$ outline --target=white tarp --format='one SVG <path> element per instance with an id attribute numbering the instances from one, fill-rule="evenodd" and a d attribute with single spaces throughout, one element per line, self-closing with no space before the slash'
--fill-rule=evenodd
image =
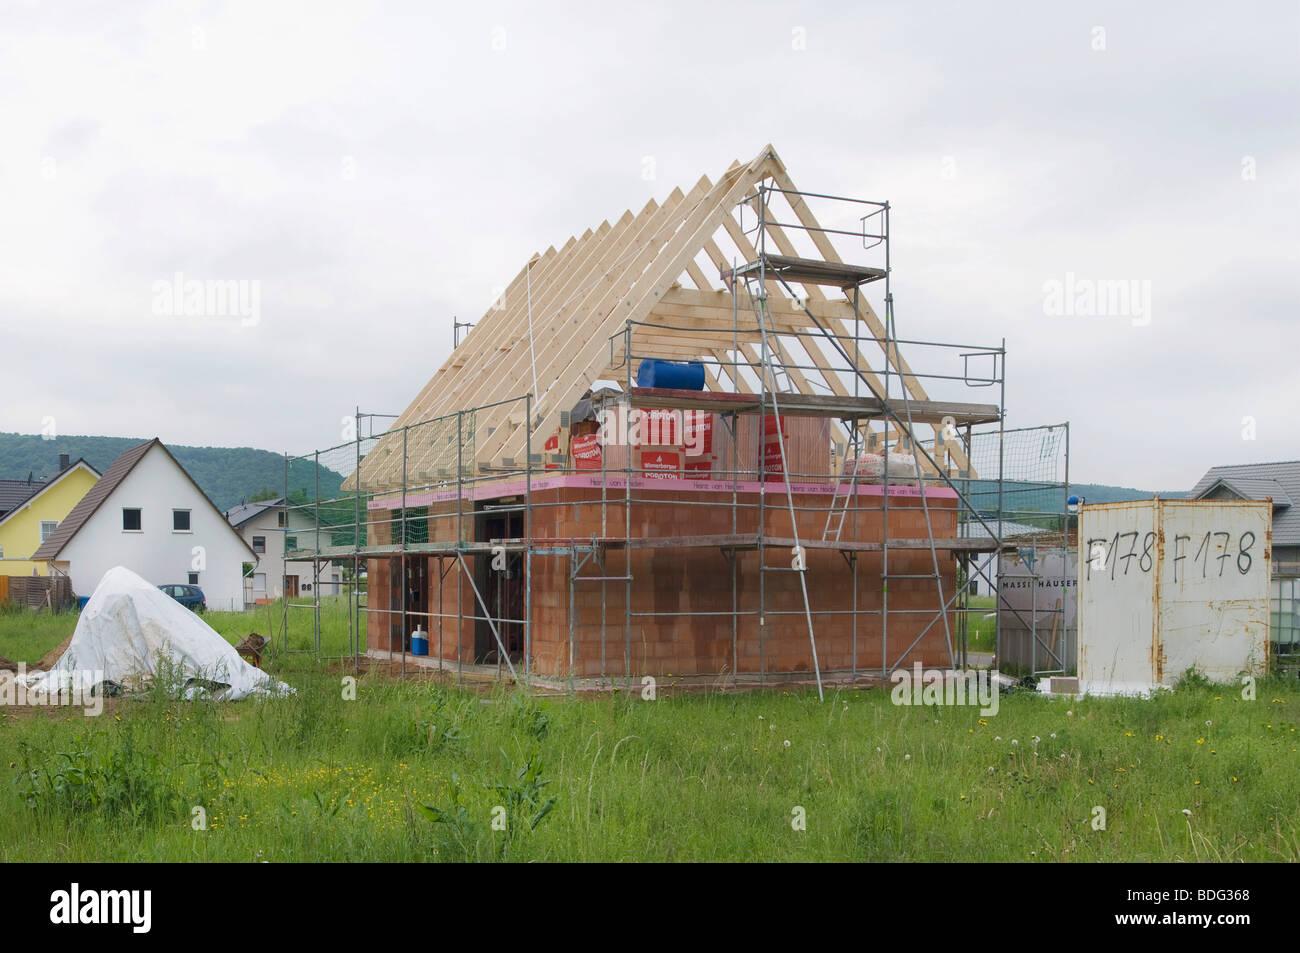
<path id="1" fill-rule="evenodd" d="M 119 566 L 106 572 L 82 611 L 69 646 L 57 663 L 47 672 L 27 675 L 27 689 L 40 692 L 65 690 L 74 686 L 87 691 L 105 679 L 133 689 L 150 681 L 163 665 L 171 667 L 184 697 L 208 691 L 217 700 L 238 700 L 253 695 L 290 693 L 294 690 L 243 660 L 234 647 L 193 612 L 130 570 Z"/>

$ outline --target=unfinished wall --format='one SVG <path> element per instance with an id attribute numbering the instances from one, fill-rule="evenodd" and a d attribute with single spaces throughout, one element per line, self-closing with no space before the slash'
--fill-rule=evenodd
<path id="1" fill-rule="evenodd" d="M 732 609 L 733 570 L 727 554 L 715 545 L 652 550 L 636 549 L 631 553 L 631 621 L 625 630 L 625 583 L 599 581 L 575 582 L 570 612 L 570 556 L 535 554 L 532 559 L 531 616 L 532 668 L 550 677 L 623 676 L 627 654 L 632 675 L 676 676 L 806 672 L 812 663 L 798 574 L 789 570 L 761 574 L 768 616 L 762 627 L 755 615 L 739 615 L 733 624 Z M 839 551 L 808 550 L 806 577 L 822 671 L 852 669 L 879 671 L 885 649 L 879 612 L 882 604 L 881 553 L 858 553 L 856 570 L 857 618 L 853 618 L 855 574 Z M 694 537 L 756 532 L 758 509 L 737 509 L 734 527 L 730 492 L 637 489 L 632 507 L 631 537 Z M 621 490 L 609 490 L 603 525 L 599 488 L 565 487 L 533 491 L 533 539 L 575 540 L 622 537 L 625 526 Z M 926 626 L 935 623 L 903 661 L 946 666 L 948 657 L 935 583 L 932 579 L 894 579 L 889 588 L 888 659 L 895 664 Z M 439 557 L 421 556 L 430 578 L 429 611 L 456 614 L 458 603 L 467 616 L 477 611 L 469 576 L 458 571 L 453 557 L 441 558 L 450 572 L 437 584 Z M 429 622 L 430 654 L 473 662 L 474 622 L 447 618 Z M 890 493 L 890 539 L 926 537 L 925 519 L 915 490 L 900 487 Z M 848 514 L 841 540 L 880 541 L 884 517 L 878 488 L 857 503 L 872 510 Z M 757 551 L 736 553 L 736 604 L 745 613 L 759 606 L 760 579 Z M 821 540 L 830 494 L 796 494 L 801 538 Z M 928 503 L 935 537 L 956 536 L 956 502 L 950 491 L 931 491 Z M 395 561 L 370 559 L 370 609 L 386 608 Z M 918 574 L 932 571 L 930 550 L 890 551 L 890 574 Z M 775 537 L 792 537 L 785 493 L 769 495 L 764 534 Z M 429 541 L 454 541 L 456 532 L 455 511 L 455 502 L 429 509 Z M 619 546 L 610 546 L 602 564 L 588 559 L 580 575 L 617 577 L 627 574 L 628 554 Z M 368 616 L 369 647 L 401 650 L 400 643 L 390 641 L 386 617 L 372 610 Z M 939 552 L 945 598 L 952 595 L 957 564 L 948 552 Z M 767 565 L 789 567 L 789 549 L 767 548 Z M 461 530 L 472 541 L 475 521 L 467 513 Z M 741 503 L 757 504 L 757 495 L 740 494 Z M 488 556 L 465 556 L 469 566 Z M 372 511 L 372 519 L 385 519 L 384 511 Z M 693 613 L 675 616 L 644 613 Z"/>

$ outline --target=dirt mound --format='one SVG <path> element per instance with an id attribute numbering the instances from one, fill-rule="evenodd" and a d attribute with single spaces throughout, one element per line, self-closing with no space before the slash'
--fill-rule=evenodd
<path id="1" fill-rule="evenodd" d="M 6 671 L 17 672 L 17 664 L 14 662 L 0 655 L 0 671 Z"/>
<path id="2" fill-rule="evenodd" d="M 74 635 L 70 635 L 64 640 L 57 647 L 42 657 L 40 661 L 34 665 L 28 667 L 33 670 L 46 671 L 51 669 L 59 660 L 67 650 Z"/>

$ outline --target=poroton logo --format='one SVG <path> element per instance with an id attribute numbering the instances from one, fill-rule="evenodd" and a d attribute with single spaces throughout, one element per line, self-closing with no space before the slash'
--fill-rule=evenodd
<path id="1" fill-rule="evenodd" d="M 151 926 L 151 890 L 82 890 L 75 881 L 68 890 L 56 890 L 51 895 L 50 922 L 56 925 L 130 925 L 136 934 L 149 933 Z"/>

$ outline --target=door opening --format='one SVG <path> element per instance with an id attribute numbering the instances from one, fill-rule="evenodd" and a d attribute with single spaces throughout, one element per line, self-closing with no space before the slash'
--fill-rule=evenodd
<path id="1" fill-rule="evenodd" d="M 512 662 L 521 661 L 524 653 L 525 571 L 524 553 L 506 550 L 503 569 L 492 569 L 493 557 L 489 552 L 475 557 L 475 584 L 487 605 L 488 612 Z M 502 500 L 478 505 L 475 520 L 476 542 L 487 542 L 522 539 L 524 530 L 524 515 L 521 509 L 485 509 L 486 506 L 502 507 Z M 474 607 L 475 623 L 474 662 L 481 664 L 496 664 L 501 661 L 499 647 L 483 611 L 476 598 Z"/>
<path id="2" fill-rule="evenodd" d="M 419 625 L 427 632 L 430 628 L 428 616 L 428 557 L 420 555 L 390 557 L 389 564 L 390 570 L 389 605 L 391 609 L 389 621 L 391 651 L 411 651 L 411 635 Z M 404 626 L 402 610 L 404 604 L 406 612 Z M 405 579 L 402 570 L 404 560 L 406 566 Z"/>

